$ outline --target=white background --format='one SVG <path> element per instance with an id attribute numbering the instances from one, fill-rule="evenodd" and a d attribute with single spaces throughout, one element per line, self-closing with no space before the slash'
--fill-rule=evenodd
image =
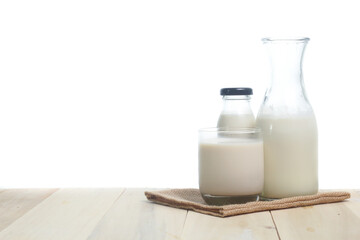
<path id="1" fill-rule="evenodd" d="M 311 38 L 305 53 L 303 69 L 307 93 L 317 117 L 319 132 L 319 168 L 321 188 L 360 188 L 359 104 L 360 57 L 360 16 L 357 1 L 238 1 L 160 0 L 144 1 L 0 1 L 0 187 L 52 187 L 56 186 L 111 187 L 197 187 L 197 128 L 215 126 L 221 106 L 220 87 L 252 87 L 254 91 L 253 105 L 255 114 L 261 103 L 269 76 L 266 66 L 266 56 L 260 38 L 270 36 L 306 36 Z"/>

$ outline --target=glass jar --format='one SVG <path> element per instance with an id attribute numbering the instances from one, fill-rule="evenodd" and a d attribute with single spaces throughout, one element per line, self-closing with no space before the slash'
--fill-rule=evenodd
<path id="1" fill-rule="evenodd" d="M 220 90 L 220 93 L 223 97 L 223 108 L 221 113 L 219 117 L 217 126 L 221 128 L 248 128 L 255 127 L 255 118 L 250 105 L 251 96 L 253 92 L 251 88 L 224 88 Z"/>
<path id="2" fill-rule="evenodd" d="M 256 128 L 227 129 L 217 128 L 199 129 L 199 153 L 198 157 L 199 181 L 199 188 L 203 198 L 209 205 L 219 205 L 241 203 L 258 200 L 263 189 L 264 175 L 263 142 L 260 129 Z"/>
<path id="3" fill-rule="evenodd" d="M 268 51 L 271 65 L 271 83 L 266 92 L 264 100 L 260 108 L 257 118 L 257 126 L 262 130 L 264 142 L 265 182 L 262 197 L 269 199 L 274 199 L 302 195 L 308 195 L 317 193 L 318 189 L 318 173 L 317 126 L 314 113 L 306 95 L 303 79 L 302 70 L 302 62 L 304 49 L 310 38 L 288 39 L 276 39 L 266 38 L 262 40 Z"/>

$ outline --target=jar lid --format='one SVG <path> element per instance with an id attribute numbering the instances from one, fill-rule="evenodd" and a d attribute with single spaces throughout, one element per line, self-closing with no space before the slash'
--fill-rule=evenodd
<path id="1" fill-rule="evenodd" d="M 224 96 L 225 95 L 253 95 L 253 93 L 252 88 L 222 88 L 220 91 L 220 95 Z"/>

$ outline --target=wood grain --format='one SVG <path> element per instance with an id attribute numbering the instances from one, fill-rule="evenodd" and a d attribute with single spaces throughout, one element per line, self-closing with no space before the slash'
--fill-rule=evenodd
<path id="1" fill-rule="evenodd" d="M 225 218 L 220 218 L 189 211 L 181 238 L 183 240 L 196 240 L 203 239 L 210 240 L 214 239 L 229 240 L 241 239 L 252 240 L 259 239 L 274 240 L 278 240 L 277 233 L 270 214 L 268 211 Z"/>
<path id="2" fill-rule="evenodd" d="M 131 240 L 151 239 L 194 240 L 204 239 L 209 240 L 216 239 L 227 240 L 242 239 L 246 240 L 257 239 L 281 240 L 314 239 L 324 239 L 328 240 L 337 239 L 360 239 L 360 190 L 349 190 L 352 195 L 350 200 L 338 203 L 318 205 L 314 206 L 248 214 L 225 218 L 214 217 L 194 212 L 163 206 L 147 201 L 143 192 L 150 189 L 89 189 L 0 189 L 0 240 L 65 240 L 69 239 L 80 240 L 112 239 Z"/>
<path id="3" fill-rule="evenodd" d="M 1 189 L 0 192 L 0 232 L 7 227 L 13 222 L 52 194 L 58 189 Z"/>
<path id="4" fill-rule="evenodd" d="M 350 200 L 338 203 L 318 205 L 307 207 L 288 209 L 285 210 L 271 211 L 273 217 L 280 236 L 281 240 L 294 240 L 298 239 L 317 240 L 321 239 L 332 240 L 360 239 L 360 205 L 359 196 L 353 193 Z"/>
<path id="5" fill-rule="evenodd" d="M 111 240 L 119 239 L 124 240 L 145 240 L 180 239 L 181 234 L 186 217 L 187 211 L 160 205 L 147 201 L 144 195 L 145 189 L 129 189 L 118 199 L 91 234 L 88 240 Z"/>
<path id="6" fill-rule="evenodd" d="M 0 240 L 55 240 L 59 239 L 64 240 L 81 240 L 86 239 L 93 230 L 96 225 L 124 190 L 121 189 L 61 189 L 54 193 L 42 202 L 33 208 L 2 231 L 0 233 Z"/>

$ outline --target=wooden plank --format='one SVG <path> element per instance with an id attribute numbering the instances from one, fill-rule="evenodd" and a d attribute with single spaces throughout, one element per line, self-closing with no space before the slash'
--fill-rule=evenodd
<path id="1" fill-rule="evenodd" d="M 358 195 L 352 190 L 353 194 L 350 200 L 338 203 L 327 204 L 298 208 L 274 211 L 271 212 L 280 236 L 281 240 L 288 240 L 305 239 L 309 240 L 316 239 L 336 240 L 340 239 L 344 240 L 349 239 L 360 239 L 360 194 Z"/>
<path id="2" fill-rule="evenodd" d="M 256 240 L 254 239 L 278 240 L 277 233 L 270 214 L 268 211 L 223 218 L 215 217 L 194 212 L 189 211 L 181 238 L 183 240 L 197 240 L 201 239 L 212 240 L 233 240 L 237 239 L 242 240 Z"/>
<path id="3" fill-rule="evenodd" d="M 0 232 L 7 227 L 13 222 L 52 194 L 58 189 L 1 189 L 0 192 Z"/>
<path id="4" fill-rule="evenodd" d="M 351 212 L 357 216 L 359 219 L 360 217 L 360 190 L 347 190 L 351 193 L 351 197 L 349 201 L 344 202 L 344 205 L 351 210 Z M 359 227 L 360 229 L 360 226 Z"/>
<path id="5" fill-rule="evenodd" d="M 42 202 L 33 208 L 6 228 L 0 234 L 0 240 L 55 240 L 59 239 L 64 240 L 71 239 L 82 240 L 87 238 L 93 229 L 107 211 L 121 194 L 124 189 L 60 189 Z"/>
<path id="6" fill-rule="evenodd" d="M 94 240 L 98 239 L 105 240 L 112 240 L 116 239 L 127 240 L 138 240 L 142 239 L 146 240 L 175 239 L 179 240 L 186 217 L 187 211 L 160 205 L 147 201 L 144 195 L 144 189 L 127 189 L 123 195 L 118 199 L 91 234 L 88 240 Z"/>

